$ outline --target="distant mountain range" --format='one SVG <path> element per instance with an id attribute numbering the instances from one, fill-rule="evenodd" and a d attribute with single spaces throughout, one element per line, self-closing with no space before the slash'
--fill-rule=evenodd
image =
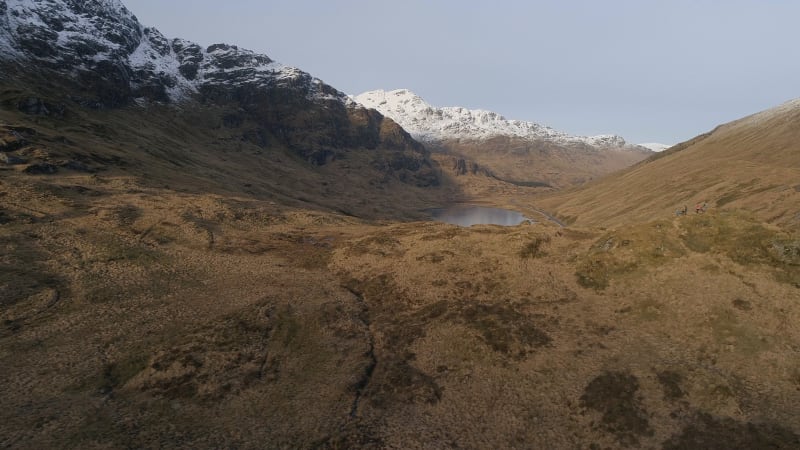
<path id="1" fill-rule="evenodd" d="M 649 149 L 655 152 L 660 152 L 665 150 L 671 147 L 671 145 L 658 143 L 642 143 L 638 144 L 638 145 Z"/>
<path id="2" fill-rule="evenodd" d="M 494 112 L 456 107 L 433 107 L 408 89 L 390 91 L 378 90 L 366 92 L 352 97 L 358 103 L 377 110 L 398 123 L 415 138 L 426 143 L 432 150 L 475 162 L 500 179 L 526 185 L 562 187 L 578 184 L 629 166 L 651 155 L 651 149 L 641 146 L 628 144 L 622 137 L 615 135 L 573 136 L 534 122 L 507 119 Z M 458 159 L 455 164 L 463 165 Z"/>
<path id="3" fill-rule="evenodd" d="M 433 107 L 416 94 L 406 89 L 400 89 L 391 91 L 375 90 L 356 95 L 353 99 L 366 107 L 373 108 L 396 121 L 416 138 L 425 141 L 438 141 L 452 139 L 486 139 L 498 136 L 516 137 L 526 139 L 545 140 L 561 144 L 586 144 L 598 147 L 621 147 L 626 145 L 625 139 L 616 135 L 602 135 L 586 137 L 572 136 L 537 123 L 517 120 L 510 120 L 494 112 L 479 109 L 473 110 L 461 107 Z"/>

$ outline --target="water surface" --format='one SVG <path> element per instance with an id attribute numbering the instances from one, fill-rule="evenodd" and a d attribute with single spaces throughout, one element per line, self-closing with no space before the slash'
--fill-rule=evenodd
<path id="1" fill-rule="evenodd" d="M 434 220 L 466 227 L 481 224 L 491 224 L 505 226 L 515 226 L 529 219 L 524 216 L 519 212 L 510 210 L 470 205 L 455 205 L 445 208 L 438 208 L 430 211 Z"/>

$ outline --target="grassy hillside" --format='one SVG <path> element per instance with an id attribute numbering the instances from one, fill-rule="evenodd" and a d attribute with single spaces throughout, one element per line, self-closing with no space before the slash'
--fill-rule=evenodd
<path id="1" fill-rule="evenodd" d="M 562 188 L 578 185 L 628 167 L 646 158 L 652 153 L 630 149 L 599 149 L 577 144 L 571 146 L 542 141 L 532 141 L 518 138 L 498 136 L 493 138 L 478 141 L 468 140 L 449 140 L 430 147 L 434 150 L 470 160 L 487 169 L 497 178 L 518 184 L 531 186 L 540 185 Z"/>
<path id="2" fill-rule="evenodd" d="M 796 101 L 719 127 L 711 132 L 675 147 L 631 168 L 580 188 L 559 193 L 541 201 L 541 205 L 572 223 L 584 225 L 616 226 L 627 223 L 671 217 L 675 210 L 686 205 L 692 213 L 696 202 L 708 202 L 710 208 L 723 210 L 742 208 L 754 212 L 760 220 L 792 227 L 800 226 L 800 107 Z"/>
<path id="3" fill-rule="evenodd" d="M 235 105 L 204 105 L 193 103 L 178 106 L 157 104 L 100 110 L 86 109 L 60 96 L 49 97 L 28 89 L 10 87 L 0 91 L 0 152 L 14 164 L 0 164 L 0 169 L 10 173 L 35 173 L 94 174 L 99 177 L 127 177 L 149 186 L 189 192 L 239 196 L 273 200 L 283 205 L 304 207 L 370 218 L 395 218 L 422 217 L 420 210 L 440 203 L 440 198 L 454 188 L 438 175 L 443 173 L 421 148 L 396 148 L 401 144 L 382 146 L 377 134 L 369 142 L 369 147 L 342 147 L 328 153 L 327 160 L 321 163 L 309 159 L 294 147 L 299 144 L 286 145 L 255 119 L 239 113 Z M 391 137 L 398 125 L 368 123 L 372 117 L 352 117 L 356 127 L 369 128 Z"/>

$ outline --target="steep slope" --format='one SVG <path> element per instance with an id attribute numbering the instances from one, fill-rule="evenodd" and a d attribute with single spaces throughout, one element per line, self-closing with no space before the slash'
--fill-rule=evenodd
<path id="1" fill-rule="evenodd" d="M 370 108 L 374 108 L 403 126 L 412 136 L 427 143 L 431 149 L 471 160 L 487 168 L 499 178 L 526 185 L 549 185 L 560 187 L 579 184 L 596 177 L 624 168 L 649 156 L 651 151 L 643 147 L 627 144 L 622 137 L 614 135 L 602 135 L 586 137 L 572 136 L 537 123 L 507 119 L 493 112 L 455 107 L 436 108 L 430 105 L 417 95 L 405 89 L 391 91 L 375 90 L 355 96 L 354 100 Z"/>
<path id="2" fill-rule="evenodd" d="M 429 186 L 439 184 L 438 176 L 424 148 L 396 124 L 378 113 L 355 104 L 344 94 L 302 71 L 274 62 L 270 58 L 230 45 L 218 44 L 205 48 L 181 39 L 167 39 L 155 29 L 143 27 L 118 0 L 52 1 L 13 0 L 4 3 L 0 13 L 0 32 L 4 44 L 0 47 L 0 83 L 5 110 L 51 119 L 54 126 L 60 121 L 68 125 L 86 111 L 123 110 L 132 115 L 150 115 L 152 108 L 169 104 L 180 118 L 180 111 L 204 111 L 209 119 L 223 128 L 226 134 L 267 151 L 285 148 L 311 166 L 322 166 L 346 157 L 353 151 L 372 151 L 375 157 L 364 166 L 377 174 L 391 175 L 411 185 Z"/>
<path id="3" fill-rule="evenodd" d="M 586 225 L 615 225 L 670 216 L 677 209 L 687 205 L 691 212 L 696 202 L 707 202 L 711 209 L 726 209 L 743 208 L 754 212 L 761 220 L 796 227 L 800 224 L 800 101 L 795 100 L 774 108 L 721 126 L 712 131 L 658 154 L 628 170 L 573 191 L 556 194 L 541 203 L 572 223 Z"/>

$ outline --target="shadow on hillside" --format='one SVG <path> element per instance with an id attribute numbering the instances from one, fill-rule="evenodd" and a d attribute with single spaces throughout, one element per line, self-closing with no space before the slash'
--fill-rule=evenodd
<path id="1" fill-rule="evenodd" d="M 443 167 L 421 148 L 343 148 L 334 150 L 322 160 L 308 160 L 303 152 L 286 144 L 252 117 L 244 115 L 233 106 L 191 104 L 180 107 L 156 104 L 101 110 L 90 109 L 63 99 L 60 93 L 34 90 L 26 87 L 4 85 L 0 90 L 0 123 L 22 131 L 13 133 L 23 141 L 20 148 L 8 148 L 4 153 L 22 163 L 18 169 L 36 164 L 46 167 L 53 179 L 81 172 L 103 179 L 124 178 L 133 179 L 130 189 L 162 189 L 189 194 L 208 194 L 271 202 L 287 207 L 341 214 L 368 220 L 416 220 L 428 218 L 424 210 L 464 197 L 449 168 Z"/>

